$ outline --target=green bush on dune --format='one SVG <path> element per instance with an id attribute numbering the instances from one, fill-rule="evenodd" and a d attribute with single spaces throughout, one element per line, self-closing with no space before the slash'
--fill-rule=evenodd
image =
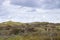
<path id="1" fill-rule="evenodd" d="M 35 22 L 29 23 L 25 23 L 15 22 L 10 21 L 6 22 L 0 23 L 0 40 L 60 40 L 60 23 L 55 23 L 41 22 Z"/>

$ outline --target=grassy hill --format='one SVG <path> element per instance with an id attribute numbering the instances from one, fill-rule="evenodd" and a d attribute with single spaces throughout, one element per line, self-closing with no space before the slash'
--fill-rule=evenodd
<path id="1" fill-rule="evenodd" d="M 56 23 L 42 22 L 35 22 L 29 23 L 25 23 L 15 22 L 10 21 L 6 22 L 0 23 L 0 40 L 60 40 L 60 23 Z"/>

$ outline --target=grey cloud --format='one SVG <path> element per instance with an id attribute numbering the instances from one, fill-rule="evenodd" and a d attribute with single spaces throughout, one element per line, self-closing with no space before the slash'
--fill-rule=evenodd
<path id="1" fill-rule="evenodd" d="M 2 4 L 4 0 L 0 0 L 0 14 L 2 10 Z"/>
<path id="2" fill-rule="evenodd" d="M 15 5 L 25 6 L 30 7 L 42 8 L 46 9 L 44 8 L 51 9 L 60 8 L 60 0 L 39 0 L 41 1 L 37 0 L 11 0 L 11 3 Z"/>
<path id="3" fill-rule="evenodd" d="M 4 0 L 0 0 L 0 6 L 2 4 Z"/>

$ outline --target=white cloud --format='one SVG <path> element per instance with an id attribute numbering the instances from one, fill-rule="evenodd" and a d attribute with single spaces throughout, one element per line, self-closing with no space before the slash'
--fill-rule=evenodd
<path id="1" fill-rule="evenodd" d="M 41 8 L 37 9 L 39 8 L 26 7 L 23 7 L 19 5 L 14 5 L 10 3 L 10 0 L 5 0 L 2 5 L 2 10 L 0 16 L 0 21 L 3 22 L 1 21 L 6 21 L 10 20 L 22 22 L 30 22 L 35 21 L 44 22 L 42 21 L 47 22 L 60 22 L 60 15 L 59 17 L 60 13 L 60 9 L 51 9 L 53 10 L 49 9 L 51 10 L 47 9 L 47 10 Z M 22 1 L 23 1 L 24 0 L 22 0 Z"/>

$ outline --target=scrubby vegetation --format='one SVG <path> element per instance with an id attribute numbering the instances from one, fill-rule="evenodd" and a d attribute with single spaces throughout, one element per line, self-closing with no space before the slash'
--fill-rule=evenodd
<path id="1" fill-rule="evenodd" d="M 41 22 L 35 22 L 29 23 L 25 23 L 15 22 L 10 21 L 6 22 L 0 23 L 0 40 L 60 40 L 60 23 L 55 23 Z"/>

